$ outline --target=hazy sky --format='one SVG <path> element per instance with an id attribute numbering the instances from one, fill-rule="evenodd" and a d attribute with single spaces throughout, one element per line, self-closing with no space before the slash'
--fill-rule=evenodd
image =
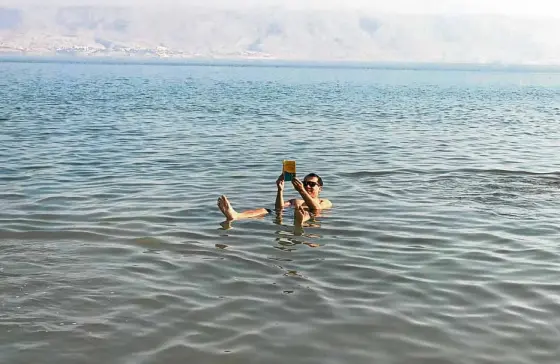
<path id="1" fill-rule="evenodd" d="M 542 16 L 549 16 L 560 17 L 560 0 L 0 0 L 0 5 L 46 4 L 75 4 L 134 5 L 174 6 L 181 5 L 185 6 L 196 5 L 217 7 L 238 8 L 260 6 L 276 6 L 281 8 L 346 9 L 371 9 L 383 12 L 414 13 L 487 13 L 513 15 Z"/>

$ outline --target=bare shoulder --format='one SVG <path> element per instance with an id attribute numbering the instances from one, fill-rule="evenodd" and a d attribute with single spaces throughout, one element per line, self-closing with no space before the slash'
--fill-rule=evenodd
<path id="1" fill-rule="evenodd" d="M 320 205 L 322 209 L 327 209 L 332 208 L 333 205 L 331 201 L 327 199 L 321 199 L 320 204 Z"/>

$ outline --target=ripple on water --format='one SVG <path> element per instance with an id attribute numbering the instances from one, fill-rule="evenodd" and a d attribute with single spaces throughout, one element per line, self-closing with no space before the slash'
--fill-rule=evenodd
<path id="1" fill-rule="evenodd" d="M 466 82 L 465 73 L 360 69 L 165 66 L 92 64 L 20 63 L 3 63 L 5 78 L 0 97 L 12 102 L 0 104 L 0 155 L 4 156 L 0 185 L 0 362 L 121 363 L 245 362 L 342 363 L 556 363 L 560 353 L 558 323 L 560 265 L 558 259 L 560 176 L 558 109 L 550 106 L 560 98 L 553 74 L 509 73 L 478 72 Z M 293 230 L 293 213 L 234 222 L 228 230 L 216 205 L 217 196 L 226 193 L 237 210 L 273 206 L 280 160 L 296 158 L 299 174 L 315 171 L 324 177 L 324 195 L 333 201 L 336 208 L 315 218 L 299 232 Z M 289 185 L 285 197 L 296 196 Z"/>

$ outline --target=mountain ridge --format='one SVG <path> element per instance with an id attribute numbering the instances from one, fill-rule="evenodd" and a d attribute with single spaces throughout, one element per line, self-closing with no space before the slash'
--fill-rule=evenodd
<path id="1" fill-rule="evenodd" d="M 553 34 L 560 34 L 560 22 L 553 18 L 535 19 L 493 15 L 411 15 L 349 10 L 341 11 L 290 10 L 266 7 L 238 10 L 197 7 L 166 7 L 158 9 L 147 7 L 79 5 L 75 6 L 11 7 L 0 7 L 0 54 L 38 55 L 114 56 L 170 58 L 267 59 L 303 61 L 322 61 L 462 63 L 490 64 L 495 63 L 560 65 L 560 45 Z"/>

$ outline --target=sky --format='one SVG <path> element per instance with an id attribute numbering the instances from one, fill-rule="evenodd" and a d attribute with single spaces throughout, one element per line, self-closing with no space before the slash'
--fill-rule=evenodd
<path id="1" fill-rule="evenodd" d="M 260 6 L 273 6 L 281 8 L 298 9 L 346 9 L 353 10 L 360 9 L 394 13 L 433 14 L 458 14 L 473 13 L 477 14 L 484 13 L 536 17 L 551 16 L 560 18 L 560 0 L 0 0 L 0 6 L 7 5 L 35 5 L 39 4 L 90 5 L 94 4 L 140 6 L 152 5 L 160 7 L 165 6 L 190 6 L 194 5 L 221 8 L 242 8 Z"/>

